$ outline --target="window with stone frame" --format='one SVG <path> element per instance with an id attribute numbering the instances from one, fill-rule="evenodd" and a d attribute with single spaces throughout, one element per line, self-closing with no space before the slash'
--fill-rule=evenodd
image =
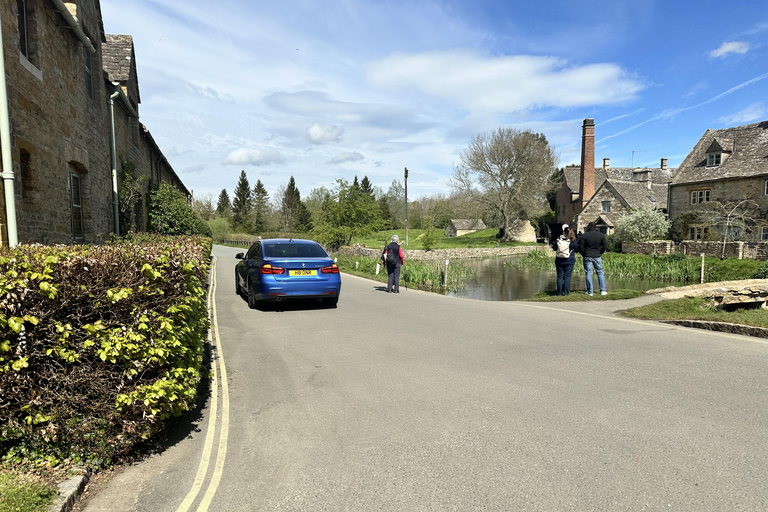
<path id="1" fill-rule="evenodd" d="M 709 228 L 706 226 L 689 226 L 689 240 L 700 241 L 706 239 L 709 233 Z"/>
<path id="2" fill-rule="evenodd" d="M 602 201 L 601 204 L 601 212 L 604 213 L 609 213 L 611 210 L 611 201 Z"/>
<path id="3" fill-rule="evenodd" d="M 84 63 L 85 83 L 86 87 L 86 91 L 88 98 L 93 99 L 94 97 L 93 69 L 93 60 L 92 55 L 89 49 L 85 46 L 83 46 Z"/>
<path id="4" fill-rule="evenodd" d="M 703 189 L 701 190 L 695 190 L 691 191 L 691 204 L 706 203 L 710 202 L 711 198 L 711 189 Z"/>
<path id="5" fill-rule="evenodd" d="M 79 174 L 75 172 L 70 172 L 71 209 L 73 238 L 76 240 L 82 240 L 84 237 L 82 208 L 82 194 L 81 179 Z"/>
<path id="6" fill-rule="evenodd" d="M 31 154 L 25 149 L 19 149 L 19 168 L 21 181 L 22 197 L 24 199 L 29 199 L 35 189 L 34 177 L 31 160 Z"/>
<path id="7" fill-rule="evenodd" d="M 761 233 L 760 240 L 763 241 L 768 241 L 768 226 L 762 226 L 761 229 Z"/>
<path id="8" fill-rule="evenodd" d="M 766 179 L 764 183 L 764 195 L 768 195 L 768 179 Z"/>
<path id="9" fill-rule="evenodd" d="M 24 60 L 33 66 L 37 66 L 37 55 L 38 41 L 36 33 L 36 5 L 39 0 L 17 0 L 17 23 L 19 34 L 19 45 L 20 53 Z"/>
<path id="10" fill-rule="evenodd" d="M 711 167 L 718 166 L 721 164 L 722 153 L 718 152 L 716 153 L 708 153 L 707 156 L 707 167 Z"/>

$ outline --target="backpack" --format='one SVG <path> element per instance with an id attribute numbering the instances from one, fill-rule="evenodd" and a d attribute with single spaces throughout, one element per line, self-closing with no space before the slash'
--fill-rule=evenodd
<path id="1" fill-rule="evenodd" d="M 570 242 L 568 239 L 558 238 L 556 242 L 556 258 L 569 258 L 571 254 L 570 247 Z"/>
<path id="2" fill-rule="evenodd" d="M 386 264 L 392 266 L 396 265 L 399 258 L 393 249 L 392 243 L 385 248 L 386 256 Z"/>

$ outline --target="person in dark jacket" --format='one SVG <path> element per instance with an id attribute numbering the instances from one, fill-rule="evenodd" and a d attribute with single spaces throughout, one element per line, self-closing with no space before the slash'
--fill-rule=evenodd
<path id="1" fill-rule="evenodd" d="M 566 223 L 562 227 L 562 235 L 556 240 L 554 248 L 556 252 L 555 262 L 557 273 L 557 283 L 556 296 L 569 295 L 570 285 L 572 273 L 575 263 L 575 254 L 577 247 L 577 243 L 575 234 Z"/>
<path id="2" fill-rule="evenodd" d="M 579 240 L 578 249 L 583 258 L 583 265 L 586 275 L 586 283 L 587 295 L 593 295 L 593 288 L 592 277 L 593 267 L 597 275 L 599 288 L 602 295 L 607 295 L 605 280 L 602 267 L 602 261 L 601 256 L 605 252 L 607 247 L 605 235 L 597 230 L 595 222 L 590 222 L 587 226 L 586 231 Z"/>
<path id="3" fill-rule="evenodd" d="M 399 293 L 399 283 L 401 266 L 404 264 L 405 256 L 399 243 L 399 239 L 398 235 L 392 235 L 392 242 L 386 246 L 382 254 L 382 259 L 386 267 L 388 276 L 388 293 Z M 394 263 L 386 256 L 390 253 L 394 255 Z"/>

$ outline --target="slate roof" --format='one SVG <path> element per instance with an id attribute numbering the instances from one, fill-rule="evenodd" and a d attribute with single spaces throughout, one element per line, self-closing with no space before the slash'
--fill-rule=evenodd
<path id="1" fill-rule="evenodd" d="M 451 219 L 450 222 L 452 223 L 456 230 L 479 230 L 486 229 L 486 225 L 484 223 L 481 219 Z"/>
<path id="2" fill-rule="evenodd" d="M 730 178 L 749 177 L 768 174 L 768 120 L 758 123 L 731 128 L 716 130 L 707 130 L 680 166 L 673 178 L 672 184 L 692 183 Z M 716 143 L 725 151 L 733 151 L 728 156 L 724 158 L 719 166 L 706 167 L 707 151 Z"/>
<path id="3" fill-rule="evenodd" d="M 619 196 L 623 199 L 630 208 L 635 209 L 646 207 L 651 207 L 666 208 L 667 202 L 668 187 L 666 183 L 662 184 L 652 182 L 650 191 L 647 187 L 645 182 L 613 180 L 608 180 L 608 182 Z"/>
<path id="4" fill-rule="evenodd" d="M 118 82 L 124 85 L 131 80 L 131 76 L 132 66 L 135 66 L 134 59 L 134 49 L 132 36 L 128 35 L 118 35 L 106 34 L 106 41 L 102 46 L 102 55 L 103 67 L 107 74 L 109 81 L 114 82 Z M 138 89 L 138 80 L 135 81 L 137 99 L 140 103 L 140 95 Z"/>
<path id="5" fill-rule="evenodd" d="M 602 167 L 595 167 L 595 190 L 599 189 L 607 179 L 631 182 L 635 171 L 651 171 L 651 182 L 655 184 L 666 184 L 671 181 L 676 169 L 672 168 L 663 169 L 659 168 L 631 168 L 609 167 L 607 170 Z M 574 167 L 565 167 L 564 172 L 566 185 L 574 192 L 578 193 L 580 188 L 580 180 L 581 166 Z"/>

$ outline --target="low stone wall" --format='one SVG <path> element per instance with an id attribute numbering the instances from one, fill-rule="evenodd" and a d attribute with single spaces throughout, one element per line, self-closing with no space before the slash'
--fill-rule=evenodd
<path id="1" fill-rule="evenodd" d="M 471 248 L 437 249 L 429 251 L 417 250 L 407 250 L 403 249 L 406 259 L 415 260 L 436 260 L 440 261 L 456 259 L 509 256 L 516 255 L 522 255 L 534 250 L 542 250 L 553 251 L 546 245 L 537 245 L 535 246 L 501 247 L 495 248 Z M 346 246 L 340 248 L 338 252 L 343 254 L 363 256 L 379 258 L 383 248 L 371 248 L 359 246 Z"/>
<path id="2" fill-rule="evenodd" d="M 745 259 L 745 246 L 750 245 L 743 242 L 727 242 L 723 252 L 723 243 L 716 241 L 682 241 L 679 247 L 681 252 L 686 255 L 693 256 L 698 256 L 703 253 L 707 256 L 719 258 L 732 258 Z"/>
<path id="3" fill-rule="evenodd" d="M 671 240 L 654 240 L 656 241 L 638 242 L 622 242 L 622 253 L 629 254 L 641 254 L 645 255 L 656 254 L 660 254 L 667 255 L 675 252 L 675 243 Z"/>

